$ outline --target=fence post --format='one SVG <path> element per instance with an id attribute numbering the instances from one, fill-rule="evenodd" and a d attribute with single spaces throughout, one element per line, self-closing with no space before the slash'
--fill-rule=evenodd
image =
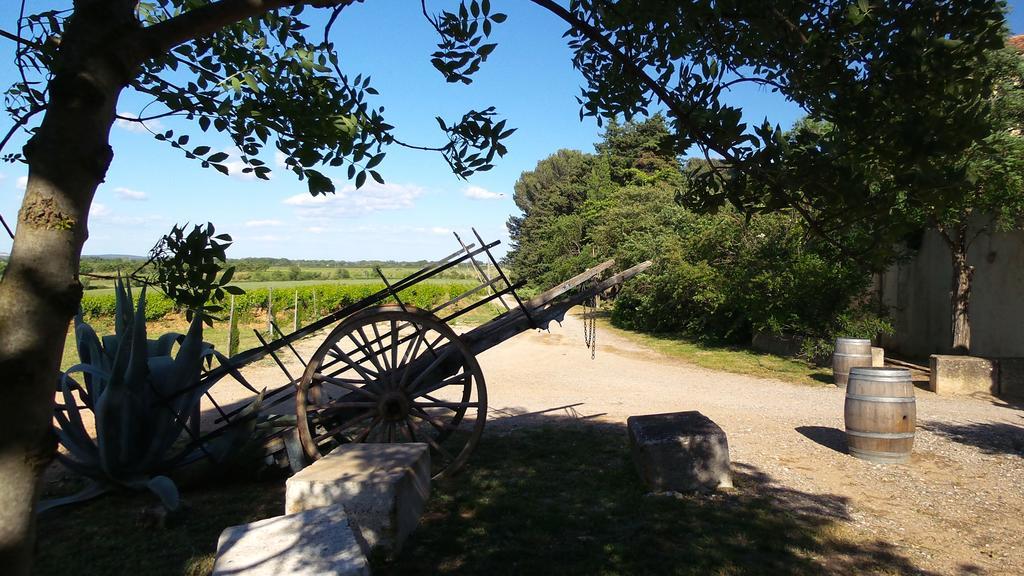
<path id="1" fill-rule="evenodd" d="M 235 313 L 235 300 L 234 295 L 231 295 L 230 305 L 228 343 L 228 357 L 231 357 L 238 353 L 239 339 L 237 320 Z"/>
<path id="2" fill-rule="evenodd" d="M 273 328 L 273 306 L 272 287 L 268 287 L 268 295 L 267 318 L 267 332 L 270 339 L 274 339 Z"/>
<path id="3" fill-rule="evenodd" d="M 296 288 L 294 294 L 294 299 L 293 322 L 293 332 L 297 331 L 299 327 L 299 318 L 298 295 L 298 288 Z"/>

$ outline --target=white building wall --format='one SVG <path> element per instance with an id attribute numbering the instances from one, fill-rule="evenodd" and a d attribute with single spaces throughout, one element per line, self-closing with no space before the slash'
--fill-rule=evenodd
<path id="1" fill-rule="evenodd" d="M 893 315 L 896 335 L 883 341 L 886 348 L 908 357 L 924 358 L 931 354 L 950 352 L 952 268 L 949 250 L 936 231 L 927 231 L 920 250 L 912 260 L 892 266 L 880 279 L 882 301 Z M 981 234 L 970 246 L 968 260 L 975 268 L 973 289 L 970 301 L 970 315 L 972 323 L 972 355 L 990 357 L 1024 357 L 1024 232 L 1016 231 L 1007 233 Z"/>

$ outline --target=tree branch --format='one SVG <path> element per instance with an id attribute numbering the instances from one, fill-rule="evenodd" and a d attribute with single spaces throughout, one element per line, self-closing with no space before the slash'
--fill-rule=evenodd
<path id="1" fill-rule="evenodd" d="M 669 108 L 676 119 L 690 128 L 690 135 L 703 147 L 716 153 L 733 163 L 739 164 L 739 159 L 729 150 L 720 146 L 702 134 L 690 120 L 690 111 L 664 87 L 660 84 L 595 28 L 577 17 L 568 10 L 552 0 L 530 0 L 535 4 L 553 13 L 589 39 L 597 44 L 624 67 L 649 90 L 655 94 L 661 102 Z"/>
<path id="2" fill-rule="evenodd" d="M 165 53 L 177 45 L 202 37 L 210 35 L 223 28 L 252 17 L 283 8 L 301 5 L 307 5 L 318 8 L 342 8 L 362 0 L 221 0 L 191 10 L 143 29 L 139 32 L 141 45 L 149 52 L 146 56 Z"/>
<path id="3" fill-rule="evenodd" d="M 0 28 L 0 37 L 4 37 L 17 43 L 25 45 L 36 49 L 37 50 L 41 50 L 45 47 L 43 45 L 23 38 L 19 36 L 6 31 Z"/>
<path id="4" fill-rule="evenodd" d="M 0 152 L 1 152 L 18 129 L 22 127 L 36 114 L 46 109 L 46 106 L 37 106 L 19 119 L 18 119 L 8 132 L 0 142 Z"/>

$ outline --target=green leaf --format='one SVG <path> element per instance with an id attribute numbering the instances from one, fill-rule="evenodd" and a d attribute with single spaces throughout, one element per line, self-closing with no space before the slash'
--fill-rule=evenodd
<path id="1" fill-rule="evenodd" d="M 217 163 L 221 162 L 225 160 L 229 157 L 229 154 L 222 152 L 218 152 L 208 157 L 207 160 L 212 163 Z"/>

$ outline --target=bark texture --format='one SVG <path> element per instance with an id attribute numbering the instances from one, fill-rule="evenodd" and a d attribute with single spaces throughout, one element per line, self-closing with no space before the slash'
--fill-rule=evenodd
<path id="1" fill-rule="evenodd" d="M 969 243 L 967 236 L 968 231 L 966 225 L 960 225 L 952 229 L 940 229 L 940 233 L 950 249 L 952 268 L 951 305 L 951 325 L 952 347 L 953 352 L 957 354 L 969 354 L 971 343 L 971 329 L 969 304 L 974 271 L 974 267 L 968 263 L 967 255 Z"/>
<path id="2" fill-rule="evenodd" d="M 79 1 L 65 31 L 49 89 L 49 100 L 44 118 L 23 151 L 30 171 L 8 266 L 0 285 L 0 392 L 8 409 L 0 421 L 0 565 L 6 574 L 29 574 L 34 536 L 34 504 L 38 498 L 39 476 L 52 458 L 57 445 L 51 426 L 55 387 L 64 339 L 71 319 L 79 306 L 82 290 L 78 277 L 80 253 L 87 236 L 88 210 L 98 185 L 102 182 L 113 154 L 107 140 L 115 115 L 117 99 L 131 72 L 109 47 L 116 45 L 116 39 L 138 28 L 129 1 Z"/>

